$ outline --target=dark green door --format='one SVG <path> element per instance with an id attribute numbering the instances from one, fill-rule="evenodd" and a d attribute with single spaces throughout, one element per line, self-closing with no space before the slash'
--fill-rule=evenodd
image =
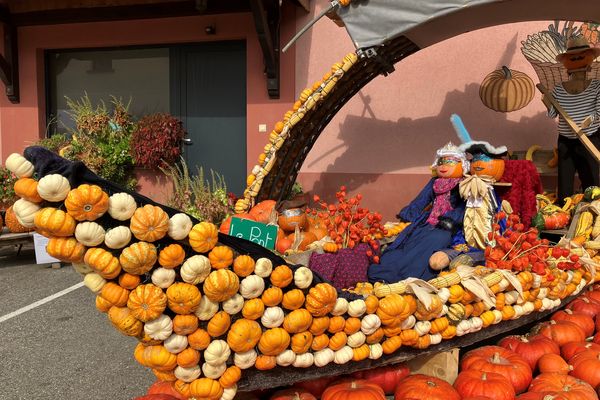
<path id="1" fill-rule="evenodd" d="M 218 42 L 179 46 L 172 49 L 172 109 L 182 120 L 187 130 L 189 142 L 184 148 L 184 157 L 191 172 L 195 172 L 197 167 L 203 167 L 205 176 L 209 179 L 211 169 L 224 177 L 228 190 L 240 196 L 245 188 L 246 172 L 246 49 L 245 42 Z"/>

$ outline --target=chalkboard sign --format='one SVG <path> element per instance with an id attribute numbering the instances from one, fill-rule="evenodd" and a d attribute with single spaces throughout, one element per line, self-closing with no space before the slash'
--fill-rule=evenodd
<path id="1" fill-rule="evenodd" d="M 250 220 L 233 217 L 230 224 L 229 235 L 245 239 L 260 245 L 266 248 L 273 250 L 275 246 L 277 234 L 277 225 L 268 225 Z"/>

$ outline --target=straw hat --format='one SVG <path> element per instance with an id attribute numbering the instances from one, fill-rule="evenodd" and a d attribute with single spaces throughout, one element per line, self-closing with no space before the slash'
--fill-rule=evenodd
<path id="1" fill-rule="evenodd" d="M 586 51 L 592 51 L 594 55 L 594 59 L 600 56 L 600 48 L 591 47 L 587 41 L 583 36 L 578 36 L 574 37 L 570 37 L 567 41 L 567 50 L 563 53 L 556 55 L 556 61 L 561 62 L 565 58 L 572 54 L 580 53 Z"/>

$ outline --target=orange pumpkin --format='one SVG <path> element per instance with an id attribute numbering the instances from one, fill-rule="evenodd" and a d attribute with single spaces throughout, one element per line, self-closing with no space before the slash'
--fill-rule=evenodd
<path id="1" fill-rule="evenodd" d="M 269 223 L 270 221 L 271 215 L 275 209 L 276 204 L 276 200 L 263 200 L 257 204 L 249 210 L 249 215 L 252 216 L 255 221 L 263 223 Z"/>
<path id="2" fill-rule="evenodd" d="M 351 335 L 357 332 L 361 329 L 361 321 L 359 318 L 353 317 L 349 317 L 351 318 L 347 318 L 345 322 L 344 331 L 347 335 Z"/>
<path id="3" fill-rule="evenodd" d="M 403 343 L 402 344 L 402 339 L 400 335 L 390 337 L 385 340 L 382 344 L 383 353 L 386 354 L 391 354 L 398 350 L 401 346 Z"/>
<path id="4" fill-rule="evenodd" d="M 386 398 L 384 391 L 378 385 L 362 380 L 351 380 L 328 386 L 320 397 L 323 400 L 385 400 Z"/>
<path id="5" fill-rule="evenodd" d="M 164 237 L 168 233 L 169 217 L 165 211 L 160 207 L 148 204 L 137 209 L 136 210 L 131 218 L 130 225 L 130 229 L 132 233 L 137 239 L 148 242 L 154 242 Z"/>
<path id="6" fill-rule="evenodd" d="M 22 177 L 17 180 L 14 185 L 14 190 L 16 195 L 24 199 L 34 203 L 39 203 L 43 200 L 40 196 L 37 191 L 37 181 L 31 178 Z"/>
<path id="7" fill-rule="evenodd" d="M 109 252 L 101 248 L 92 248 L 87 250 L 85 254 L 84 261 L 89 267 L 106 279 L 114 279 L 121 273 L 121 267 L 117 258 L 115 257 Z M 49 246 L 52 239 L 54 238 L 50 238 Z"/>
<path id="8" fill-rule="evenodd" d="M 156 248 L 153 244 L 145 242 L 137 242 L 123 249 L 119 257 L 119 261 L 123 270 L 129 273 L 139 275 L 144 274 L 152 269 L 157 259 L 157 252 Z"/>
<path id="9" fill-rule="evenodd" d="M 313 316 L 305 309 L 297 309 L 286 315 L 283 322 L 283 327 L 287 332 L 292 333 L 297 333 L 302 332 L 308 330 L 312 323 Z"/>
<path id="10" fill-rule="evenodd" d="M 339 350 L 346 345 L 347 341 L 347 335 L 343 332 L 337 332 L 332 336 L 330 337 L 328 346 L 331 350 L 335 351 Z"/>
<path id="11" fill-rule="evenodd" d="M 325 317 L 320 317 L 314 318 L 310 327 L 309 330 L 312 334 L 316 336 L 321 335 L 325 333 L 329 327 L 330 323 L 330 320 L 328 316 L 323 316 Z"/>
<path id="12" fill-rule="evenodd" d="M 245 277 L 248 276 L 254 272 L 255 262 L 253 258 L 247 255 L 240 255 L 235 258 L 233 265 L 233 269 L 236 274 L 241 277 Z"/>
<path id="13" fill-rule="evenodd" d="M 173 330 L 176 334 L 181 335 L 188 335 L 194 332 L 198 329 L 199 323 L 199 319 L 193 314 L 177 314 L 173 319 Z"/>
<path id="14" fill-rule="evenodd" d="M 301 230 L 306 229 L 307 219 L 306 215 L 302 209 L 298 208 L 291 209 L 283 210 L 280 214 L 278 219 L 278 223 L 279 227 L 285 231 L 289 232 L 293 232 L 297 226 Z"/>
<path id="15" fill-rule="evenodd" d="M 161 266 L 168 269 L 171 269 L 181 265 L 185 258 L 185 252 L 182 246 L 178 244 L 170 244 L 164 248 L 160 251 L 158 261 Z"/>
<path id="16" fill-rule="evenodd" d="M 211 341 L 211 336 L 203 329 L 199 328 L 187 336 L 188 341 L 188 345 L 192 348 L 199 351 L 203 350 L 207 348 Z"/>
<path id="17" fill-rule="evenodd" d="M 277 287 L 272 287 L 265 290 L 262 294 L 261 299 L 266 307 L 272 307 L 276 306 L 281 303 L 283 297 L 283 293 L 281 289 Z"/>
<path id="18" fill-rule="evenodd" d="M 98 186 L 94 185 L 82 184 L 69 192 L 64 202 L 67 212 L 78 221 L 93 221 L 100 217 L 108 210 L 109 198 L 107 194 Z"/>
<path id="19" fill-rule="evenodd" d="M 297 250 L 303 251 L 306 250 L 308 245 L 318 240 L 315 234 L 310 231 L 300 231 L 299 236 L 298 243 L 296 237 L 296 233 L 291 233 L 288 237 L 291 242 L 293 247 L 295 248 L 295 244 L 297 244 Z"/>
<path id="20" fill-rule="evenodd" d="M 190 389 L 191 397 L 195 397 L 205 399 L 220 399 L 223 393 L 223 387 L 215 380 L 208 378 L 200 378 L 196 379 L 190 383 Z"/>
<path id="21" fill-rule="evenodd" d="M 118 281 L 119 285 L 126 289 L 130 290 L 134 289 L 141 283 L 141 279 L 139 275 L 130 274 L 126 272 L 119 275 Z"/>
<path id="22" fill-rule="evenodd" d="M 384 333 L 384 329 L 380 327 L 374 332 L 366 337 L 366 340 L 367 344 L 371 344 L 380 343 L 385 335 Z"/>
<path id="23" fill-rule="evenodd" d="M 152 284 L 138 285 L 135 290 L 132 291 L 127 302 L 128 307 L 136 318 L 143 322 L 151 321 L 159 317 L 167 307 L 167 297 L 162 289 Z"/>
<path id="24" fill-rule="evenodd" d="M 292 242 L 289 237 L 285 236 L 285 234 L 283 230 L 279 229 L 275 248 L 277 252 L 283 254 L 292 247 Z"/>
<path id="25" fill-rule="evenodd" d="M 64 237 L 72 236 L 75 231 L 75 227 L 76 223 L 73 217 L 61 210 L 51 207 L 47 207 L 38 211 L 35 215 L 34 222 L 37 232 L 47 237 L 53 236 Z"/>
<path id="26" fill-rule="evenodd" d="M 232 351 L 240 353 L 248 351 L 254 348 L 258 343 L 262 334 L 261 326 L 255 321 L 246 319 L 237 319 L 231 326 L 227 335 L 227 342 Z"/>
<path id="27" fill-rule="evenodd" d="M 284 265 L 280 265 L 273 269 L 270 278 L 271 283 L 275 286 L 282 288 L 287 287 L 291 283 L 293 279 L 293 275 L 292 271 L 288 266 Z"/>
<path id="28" fill-rule="evenodd" d="M 313 335 L 307 331 L 303 331 L 305 332 L 300 332 L 293 335 L 291 339 L 291 350 L 296 354 L 302 354 L 307 352 L 311 347 L 313 339 Z"/>
<path id="29" fill-rule="evenodd" d="M 189 234 L 189 242 L 194 251 L 201 253 L 205 253 L 211 250 L 216 244 L 218 240 L 218 232 L 217 227 L 213 224 L 209 222 L 203 221 L 193 226 L 193 227 Z"/>
<path id="30" fill-rule="evenodd" d="M 229 388 L 236 384 L 241 378 L 241 369 L 236 366 L 229 366 L 221 376 L 219 380 L 220 385 L 225 388 Z"/>
<path id="31" fill-rule="evenodd" d="M 102 288 L 101 293 L 102 297 L 113 305 L 119 307 L 123 307 L 127 304 L 130 293 L 129 290 L 125 289 L 118 285 L 113 282 L 108 281 Z"/>
<path id="32" fill-rule="evenodd" d="M 49 255 L 62 261 L 67 262 L 80 262 L 84 259 L 84 255 L 86 252 L 86 248 L 73 237 L 51 237 L 48 242 L 46 248 Z M 118 276 L 118 272 L 110 277 L 102 276 L 108 279 L 112 279 Z"/>
<path id="33" fill-rule="evenodd" d="M 504 173 L 505 165 L 504 160 L 500 158 L 484 159 L 480 159 L 474 158 L 471 164 L 471 174 L 475 175 L 492 177 L 494 180 L 499 181 L 502 177 Z"/>
<path id="34" fill-rule="evenodd" d="M 327 329 L 330 333 L 336 333 L 344 330 L 345 324 L 345 319 L 341 316 L 334 316 L 330 318 L 329 319 L 329 325 Z"/>
<path id="35" fill-rule="evenodd" d="M 325 225 L 324 220 L 316 216 L 312 216 L 307 216 L 308 231 L 315 235 L 316 240 L 320 240 L 328 234 L 328 230 Z"/>
<path id="36" fill-rule="evenodd" d="M 316 352 L 317 351 L 327 348 L 329 344 L 329 336 L 326 334 L 321 334 L 313 337 L 313 340 L 311 345 L 311 349 Z"/>
<path id="37" fill-rule="evenodd" d="M 229 328 L 231 324 L 231 319 L 228 313 L 224 311 L 219 311 L 211 318 L 207 325 L 206 329 L 210 336 L 214 337 L 218 337 L 224 334 Z"/>
<path id="38" fill-rule="evenodd" d="M 190 368 L 195 366 L 199 364 L 200 360 L 200 352 L 197 350 L 189 347 L 177 354 L 177 363 L 180 367 L 185 368 Z"/>
<path id="39" fill-rule="evenodd" d="M 246 318 L 250 320 L 255 320 L 261 318 L 265 310 L 265 306 L 263 302 L 257 298 L 253 298 L 255 299 L 250 299 L 245 302 L 242 311 L 242 315 Z"/>
<path id="40" fill-rule="evenodd" d="M 282 304 L 283 308 L 290 310 L 295 310 L 303 306 L 305 299 L 304 293 L 298 289 L 292 289 L 284 294 L 282 300 Z"/>
<path id="41" fill-rule="evenodd" d="M 246 219 L 250 220 L 254 220 L 254 219 L 250 214 L 244 213 L 240 213 L 238 214 L 234 214 L 234 215 L 227 218 L 222 222 L 219 228 L 219 232 L 226 234 L 229 234 L 230 227 L 232 218 Z"/>
<path id="42" fill-rule="evenodd" d="M 227 269 L 217 269 L 210 273 L 203 284 L 203 291 L 205 296 L 214 302 L 221 302 L 230 298 L 239 291 L 239 278 L 234 272 Z"/>
<path id="43" fill-rule="evenodd" d="M 176 282 L 167 288 L 166 294 L 167 296 L 167 306 L 174 312 L 178 314 L 189 314 L 195 311 L 199 304 L 200 304 L 201 296 L 199 289 L 194 285 L 182 282 Z"/>
<path id="44" fill-rule="evenodd" d="M 255 363 L 255 367 L 259 370 L 269 370 L 275 368 L 276 364 L 276 357 L 274 356 L 263 355 L 259 355 L 256 360 Z"/>
<path id="45" fill-rule="evenodd" d="M 337 291 L 334 287 L 327 283 L 319 283 L 310 289 L 305 301 L 306 308 L 312 315 L 318 317 L 326 315 L 332 311 L 337 299 Z"/>
<path id="46" fill-rule="evenodd" d="M 258 347 L 260 352 L 264 355 L 272 356 L 276 356 L 283 352 L 289 345 L 291 340 L 289 334 L 284 329 L 280 328 L 271 328 L 264 332 L 259 340 Z"/>
<path id="47" fill-rule="evenodd" d="M 233 252 L 231 248 L 227 246 L 216 246 L 209 252 L 208 257 L 210 261 L 211 265 L 214 269 L 220 269 L 229 267 L 233 261 Z"/>

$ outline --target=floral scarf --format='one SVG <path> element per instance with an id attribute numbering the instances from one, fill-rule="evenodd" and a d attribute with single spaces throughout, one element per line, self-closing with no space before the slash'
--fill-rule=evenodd
<path id="1" fill-rule="evenodd" d="M 433 204 L 431 212 L 427 220 L 428 223 L 435 226 L 438 222 L 439 217 L 443 215 L 449 211 L 453 210 L 450 200 L 451 196 L 451 190 L 456 187 L 462 178 L 437 178 L 433 184 L 433 190 L 436 195 Z"/>

